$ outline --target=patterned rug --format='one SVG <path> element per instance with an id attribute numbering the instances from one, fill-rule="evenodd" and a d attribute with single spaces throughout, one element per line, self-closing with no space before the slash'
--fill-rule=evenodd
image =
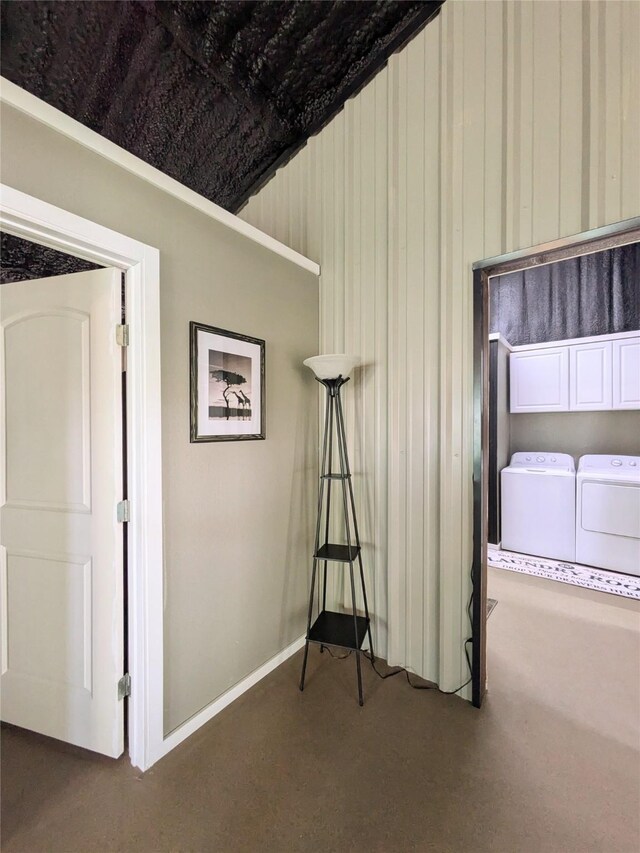
<path id="1" fill-rule="evenodd" d="M 489 544 L 488 551 L 488 564 L 496 568 L 532 575 L 638 600 L 640 600 L 640 577 L 590 567 L 578 564 L 568 563 L 501 550 Z"/>

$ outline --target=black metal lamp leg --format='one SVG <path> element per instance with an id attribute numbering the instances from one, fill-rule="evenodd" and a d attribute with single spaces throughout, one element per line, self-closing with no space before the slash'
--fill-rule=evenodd
<path id="1" fill-rule="evenodd" d="M 358 635 L 357 616 L 353 562 L 349 562 L 350 572 L 350 577 L 352 597 L 352 604 L 354 624 L 354 634 L 357 640 Z M 361 651 L 359 648 L 355 650 L 356 658 L 357 673 L 358 689 L 359 705 L 363 706 L 363 696 L 362 683 L 361 664 L 360 657 Z"/>
<path id="2" fill-rule="evenodd" d="M 313 565 L 311 589 L 310 596 L 308 614 L 306 638 L 304 655 L 300 683 L 299 687 L 300 691 L 304 691 L 304 686 L 309 646 L 309 635 L 311 627 L 311 623 L 313 607 L 313 601 L 315 588 L 317 561 L 314 557 Z"/>
<path id="3" fill-rule="evenodd" d="M 358 634 L 357 607 L 351 539 L 351 527 L 349 517 L 349 508 L 347 492 L 347 481 L 349 477 L 349 468 L 345 435 L 342 426 L 342 412 L 339 392 L 336 401 L 336 417 L 338 436 L 338 450 L 342 488 L 346 543 L 350 559 L 349 560 L 350 579 L 354 630 L 354 641 L 356 645 L 355 651 L 357 670 L 359 704 L 363 706 L 362 680 L 361 671 L 360 650 L 358 646 Z"/>
<path id="4" fill-rule="evenodd" d="M 304 689 L 305 676 L 307 663 L 309 646 L 309 642 L 308 639 L 305 643 L 305 648 L 304 652 L 303 663 L 299 688 L 302 692 Z"/>
<path id="5" fill-rule="evenodd" d="M 376 657 L 374 651 L 374 647 L 371 630 L 370 623 L 369 623 L 367 631 L 369 640 L 369 646 L 371 659 L 372 663 L 376 663 Z"/>

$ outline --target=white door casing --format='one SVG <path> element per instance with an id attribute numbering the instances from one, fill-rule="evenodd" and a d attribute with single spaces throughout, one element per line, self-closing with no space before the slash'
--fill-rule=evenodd
<path id="1" fill-rule="evenodd" d="M 121 356 L 115 337 L 115 325 L 120 322 L 120 273 L 113 268 L 1 286 L 0 309 L 4 365 L 3 402 L 2 507 L 0 511 L 0 539 L 2 555 L 2 720 L 114 757 L 121 755 L 124 747 L 123 704 L 117 697 L 117 682 L 123 671 L 123 570 L 122 525 L 117 522 L 116 507 L 122 496 L 122 411 Z"/>
<path id="2" fill-rule="evenodd" d="M 102 265 L 126 271 L 127 318 L 130 330 L 127 352 L 127 435 L 128 493 L 131 507 L 128 535 L 128 667 L 131 677 L 131 695 L 128 700 L 128 748 L 131 764 L 145 771 L 171 747 L 163 738 L 163 578 L 160 336 L 159 275 L 159 253 L 157 249 L 0 183 L 0 227 L 3 231 Z"/>

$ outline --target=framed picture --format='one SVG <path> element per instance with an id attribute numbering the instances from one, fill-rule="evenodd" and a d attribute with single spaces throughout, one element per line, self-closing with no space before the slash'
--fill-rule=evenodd
<path id="1" fill-rule="evenodd" d="M 265 341 L 194 322 L 190 322 L 190 378 L 191 442 L 265 439 Z"/>

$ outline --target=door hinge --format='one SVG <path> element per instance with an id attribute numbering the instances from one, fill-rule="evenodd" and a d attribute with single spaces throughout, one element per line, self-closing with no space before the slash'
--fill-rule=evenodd
<path id="1" fill-rule="evenodd" d="M 118 502 L 117 507 L 117 521 L 124 523 L 130 521 L 130 503 L 128 499 Z"/>
<path id="2" fill-rule="evenodd" d="M 125 673 L 118 681 L 118 700 L 121 700 L 131 695 L 131 677 L 129 673 Z"/>
<path id="3" fill-rule="evenodd" d="M 118 346 L 125 347 L 129 345 L 129 324 L 117 324 L 116 327 L 116 341 Z"/>

